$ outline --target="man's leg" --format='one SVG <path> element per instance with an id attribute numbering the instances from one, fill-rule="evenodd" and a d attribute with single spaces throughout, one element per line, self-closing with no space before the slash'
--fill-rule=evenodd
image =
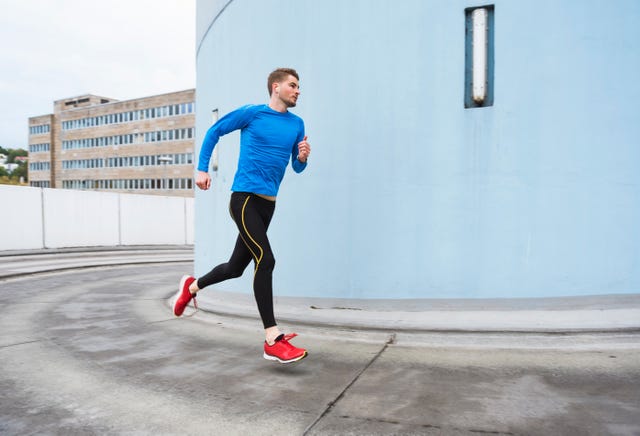
<path id="1" fill-rule="evenodd" d="M 295 334 L 284 336 L 280 331 L 274 318 L 272 287 L 272 275 L 275 265 L 275 261 L 267 235 L 267 231 L 275 208 L 276 203 L 254 195 L 240 194 L 233 194 L 231 210 L 243 240 L 254 259 L 254 293 L 258 308 L 265 330 L 264 358 L 284 363 L 289 363 L 297 361 L 307 356 L 307 350 L 290 345 L 289 341 Z"/>
<path id="2" fill-rule="evenodd" d="M 193 282 L 189 289 L 193 293 L 208 286 L 233 278 L 240 277 L 253 258 L 239 234 L 233 253 L 228 262 L 219 265 L 214 268 L 208 273 Z"/>
<path id="3" fill-rule="evenodd" d="M 239 235 L 233 252 L 228 262 L 219 265 L 215 267 L 208 273 L 198 279 L 191 276 L 185 276 L 181 279 L 178 292 L 173 305 L 173 311 L 176 316 L 181 316 L 189 302 L 193 301 L 197 309 L 195 296 L 199 290 L 216 283 L 232 278 L 240 277 L 252 259 L 252 255 L 243 241 L 242 237 Z M 233 213 L 231 213 L 231 203 L 230 205 L 230 212 L 233 219 Z M 233 194 L 230 202 L 233 202 Z"/>
<path id="4" fill-rule="evenodd" d="M 273 309 L 272 280 L 272 275 L 275 264 L 275 259 L 267 235 L 267 231 L 276 206 L 274 202 L 249 194 L 233 193 L 231 204 L 231 212 L 240 233 L 241 238 L 254 261 L 254 294 L 260 315 L 265 329 L 278 335 Z M 276 338 L 267 338 L 272 340 Z"/>
<path id="5" fill-rule="evenodd" d="M 174 302 L 173 309 L 175 316 L 181 316 L 189 303 L 192 299 L 197 309 L 197 304 L 195 298 L 198 291 L 203 288 L 216 283 L 232 278 L 240 277 L 248 265 L 251 261 L 251 255 L 241 237 L 238 235 L 235 248 L 228 262 L 218 265 L 209 272 L 197 280 L 191 276 L 185 276 L 181 279 L 177 296 Z"/>

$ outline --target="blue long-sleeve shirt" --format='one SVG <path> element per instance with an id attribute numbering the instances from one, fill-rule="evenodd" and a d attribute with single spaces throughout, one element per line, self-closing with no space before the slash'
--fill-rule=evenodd
<path id="1" fill-rule="evenodd" d="M 231 190 L 235 192 L 247 192 L 271 196 L 276 196 L 289 161 L 291 160 L 294 171 L 300 174 L 308 164 L 298 161 L 298 144 L 305 136 L 304 122 L 300 117 L 288 111 L 283 113 L 273 110 L 267 105 L 246 105 L 223 116 L 207 131 L 201 149 L 199 157 L 198 170 L 208 172 L 211 154 L 220 137 L 236 130 L 241 129 L 240 152 L 237 170 Z"/>

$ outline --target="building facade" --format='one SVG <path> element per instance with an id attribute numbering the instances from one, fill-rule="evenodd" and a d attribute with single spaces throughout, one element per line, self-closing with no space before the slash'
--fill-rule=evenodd
<path id="1" fill-rule="evenodd" d="M 636 0 L 537 1 L 533 4 L 507 0 L 410 0 L 296 1 L 294 8 L 287 1 L 197 0 L 197 146 L 211 122 L 212 110 L 223 115 L 244 104 L 268 102 L 266 77 L 275 67 L 295 67 L 300 75 L 301 96 L 292 111 L 303 118 L 312 152 L 303 174 L 287 173 L 280 190 L 276 212 L 269 231 L 275 254 L 274 287 L 275 295 L 362 298 L 508 298 L 640 293 L 640 124 L 638 118 L 640 51 L 640 2 Z M 211 192 L 196 192 L 196 222 L 195 269 L 200 275 L 227 257 L 237 237 L 226 208 L 237 160 L 238 138 L 221 138 Z M 221 291 L 251 292 L 251 275 L 216 285 Z M 273 22 L 298 24 L 274 29 Z"/>
<path id="2" fill-rule="evenodd" d="M 29 118 L 29 180 L 31 186 L 70 189 L 79 189 L 164 195 L 193 196 L 193 170 L 195 111 L 195 89 L 123 101 L 92 95 L 87 95 L 55 101 L 53 114 Z"/>

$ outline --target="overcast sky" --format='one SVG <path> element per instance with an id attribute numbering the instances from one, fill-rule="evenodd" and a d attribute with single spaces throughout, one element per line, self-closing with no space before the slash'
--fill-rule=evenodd
<path id="1" fill-rule="evenodd" d="M 91 94 L 125 100 L 187 89 L 195 87 L 195 0 L 0 0 L 0 146 L 7 148 L 28 148 L 28 117 L 52 113 L 54 100 L 86 94 Z"/>

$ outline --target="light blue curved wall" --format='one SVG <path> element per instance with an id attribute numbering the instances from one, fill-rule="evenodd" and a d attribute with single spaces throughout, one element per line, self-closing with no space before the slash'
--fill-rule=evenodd
<path id="1" fill-rule="evenodd" d="M 464 109 L 465 8 L 487 3 L 444 0 L 212 1 L 198 0 L 197 113 L 197 148 L 211 122 L 211 110 L 216 108 L 223 114 L 243 104 L 267 102 L 266 75 L 277 66 L 292 66 L 300 72 L 302 95 L 294 112 L 304 118 L 313 152 L 306 172 L 299 176 L 289 169 L 280 193 L 270 235 L 277 259 L 274 289 L 277 295 L 365 298 L 427 298 L 520 297 L 637 293 L 640 289 L 640 97 L 639 2 L 635 0 L 603 1 L 538 1 L 526 4 L 509 0 L 495 0 L 495 103 L 489 108 Z M 229 191 L 236 165 L 239 135 L 234 133 L 220 142 L 219 171 L 214 177 L 213 191 L 196 193 L 196 274 L 202 274 L 229 256 L 237 233 L 228 214 Z M 222 290 L 251 292 L 251 271 L 245 277 L 217 286 Z"/>

